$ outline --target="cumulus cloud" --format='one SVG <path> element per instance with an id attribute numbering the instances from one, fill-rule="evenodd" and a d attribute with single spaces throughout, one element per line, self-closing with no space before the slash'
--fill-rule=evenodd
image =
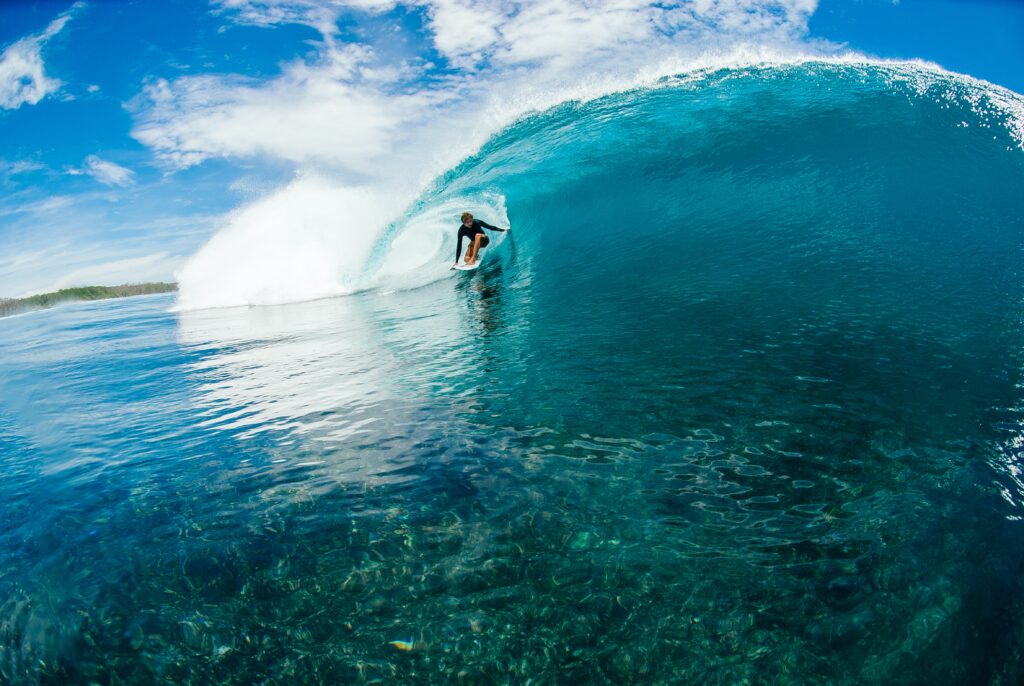
<path id="1" fill-rule="evenodd" d="M 25 104 L 36 104 L 46 96 L 55 92 L 63 85 L 61 81 L 46 75 L 42 55 L 42 50 L 46 43 L 60 32 L 70 20 L 75 12 L 84 7 L 84 3 L 76 3 L 72 8 L 58 16 L 42 33 L 26 36 L 8 46 L 0 56 L 0 109 L 16 109 Z"/>
<path id="2" fill-rule="evenodd" d="M 311 65 L 301 60 L 286 66 L 281 77 L 265 83 L 237 77 L 203 76 L 152 82 L 130 106 L 138 115 L 133 137 L 153 149 L 161 159 L 173 166 L 186 167 L 215 156 L 267 155 L 295 162 L 341 163 L 340 167 L 356 173 L 366 173 L 374 160 L 390 151 L 399 134 L 423 108 L 444 98 L 445 94 L 428 92 L 390 92 L 377 80 L 378 73 L 366 75 L 359 70 L 369 57 L 365 48 L 351 45 L 326 47 L 320 59 Z"/>
<path id="3" fill-rule="evenodd" d="M 501 30 L 508 20 L 500 3 L 470 2 L 462 0 L 438 0 L 427 5 L 434 44 L 438 51 L 452 61 L 456 66 L 472 68 L 482 61 L 502 40 Z"/>
<path id="4" fill-rule="evenodd" d="M 90 155 L 85 159 L 83 168 L 69 168 L 66 173 L 73 175 L 87 175 L 108 186 L 128 186 L 134 184 L 134 171 L 94 155 Z"/>
<path id="5" fill-rule="evenodd" d="M 494 66 L 577 66 L 612 56 L 616 59 L 629 58 L 638 52 L 648 56 L 692 40 L 727 42 L 753 38 L 762 43 L 795 40 L 806 33 L 808 20 L 816 8 L 817 0 L 690 0 L 678 2 L 650 2 L 646 0 L 540 0 L 509 2 L 502 0 L 430 0 L 423 3 L 430 15 L 435 47 L 455 64 L 478 64 L 485 61 Z"/>
<path id="6" fill-rule="evenodd" d="M 380 12 L 398 6 L 425 13 L 432 43 L 440 55 L 459 68 L 470 68 L 485 63 L 496 65 L 519 65 L 538 61 L 586 56 L 609 49 L 625 54 L 630 47 L 652 41 L 663 47 L 665 38 L 715 34 L 720 37 L 755 38 L 760 41 L 798 38 L 807 33 L 807 22 L 816 9 L 819 0 L 680 0 L 660 2 L 637 0 L 220 0 L 217 5 L 236 22 L 266 26 L 289 23 L 309 25 L 328 37 L 336 33 L 339 16 L 354 10 Z"/>
<path id="7" fill-rule="evenodd" d="M 310 163 L 364 177 L 393 172 L 396 160 L 413 148 L 438 150 L 455 142 L 480 139 L 475 128 L 507 120 L 513 110 L 529 109 L 531 102 L 556 100 L 582 82 L 597 79 L 624 81 L 641 71 L 708 48 L 745 42 L 791 44 L 805 34 L 817 0 L 691 0 L 658 3 L 635 0 L 219 0 L 216 10 L 232 21 L 252 25 L 304 24 L 322 33 L 316 57 L 286 64 L 277 78 L 261 81 L 232 75 L 206 75 L 154 80 L 128 105 L 135 115 L 134 137 L 152 149 L 171 168 L 184 168 L 214 157 L 270 156 L 301 165 Z M 436 53 L 396 64 L 385 63 L 373 46 L 339 42 L 338 22 L 345 13 L 381 18 L 381 12 L 398 6 L 424 16 L 424 36 Z"/>

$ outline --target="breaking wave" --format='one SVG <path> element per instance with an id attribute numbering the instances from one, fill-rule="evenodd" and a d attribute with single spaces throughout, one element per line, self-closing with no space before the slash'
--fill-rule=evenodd
<path id="1" fill-rule="evenodd" d="M 476 153 L 423 189 L 347 188 L 315 174 L 303 174 L 286 187 L 235 212 L 224 227 L 180 271 L 178 309 L 285 303 L 347 294 L 370 289 L 399 290 L 449 277 L 459 213 L 467 209 L 495 224 L 513 225 L 516 249 L 526 256 L 551 248 L 584 271 L 609 260 L 629 269 L 628 258 L 649 259 L 655 246 L 688 244 L 697 247 L 710 236 L 748 250 L 751 240 L 775 242 L 798 226 L 841 225 L 826 240 L 874 242 L 887 205 L 896 211 L 917 213 L 917 222 L 935 228 L 951 222 L 948 201 L 964 188 L 979 184 L 1014 195 L 1006 184 L 1019 172 L 1024 144 L 1024 98 L 1007 90 L 922 63 L 870 62 L 838 59 L 695 69 L 610 93 L 591 93 L 519 119 L 490 138 Z M 1005 195 L 995 191 L 993 205 L 975 210 L 997 214 Z M 490 250 L 492 260 L 510 252 L 510 244 Z"/>

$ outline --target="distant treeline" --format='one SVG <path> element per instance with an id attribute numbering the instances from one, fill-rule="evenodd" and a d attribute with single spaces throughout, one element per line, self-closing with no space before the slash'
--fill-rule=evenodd
<path id="1" fill-rule="evenodd" d="M 63 302 L 106 299 L 177 291 L 177 283 L 144 283 L 142 284 L 128 284 L 116 286 L 95 286 L 68 288 L 53 292 L 17 299 L 0 299 L 0 317 L 51 307 Z"/>

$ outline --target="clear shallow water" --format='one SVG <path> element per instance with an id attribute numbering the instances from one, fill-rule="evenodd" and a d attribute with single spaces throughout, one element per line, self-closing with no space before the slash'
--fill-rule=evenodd
<path id="1" fill-rule="evenodd" d="M 616 96 L 531 119 L 500 136 L 423 198 L 426 207 L 499 193 L 515 230 L 477 273 L 453 275 L 415 289 L 271 307 L 172 313 L 167 296 L 78 305 L 0 321 L 0 678 L 15 683 L 1018 683 L 1022 677 L 1021 407 L 1023 155 L 1006 131 L 971 105 L 895 84 L 883 74 L 793 70 Z"/>

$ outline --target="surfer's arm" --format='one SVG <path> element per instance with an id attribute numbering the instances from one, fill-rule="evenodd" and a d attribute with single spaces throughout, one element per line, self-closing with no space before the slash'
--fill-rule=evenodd
<path id="1" fill-rule="evenodd" d="M 508 229 L 503 229 L 492 225 L 482 220 L 479 220 L 481 225 L 482 226 L 488 229 L 495 231 L 504 232 Z"/>

